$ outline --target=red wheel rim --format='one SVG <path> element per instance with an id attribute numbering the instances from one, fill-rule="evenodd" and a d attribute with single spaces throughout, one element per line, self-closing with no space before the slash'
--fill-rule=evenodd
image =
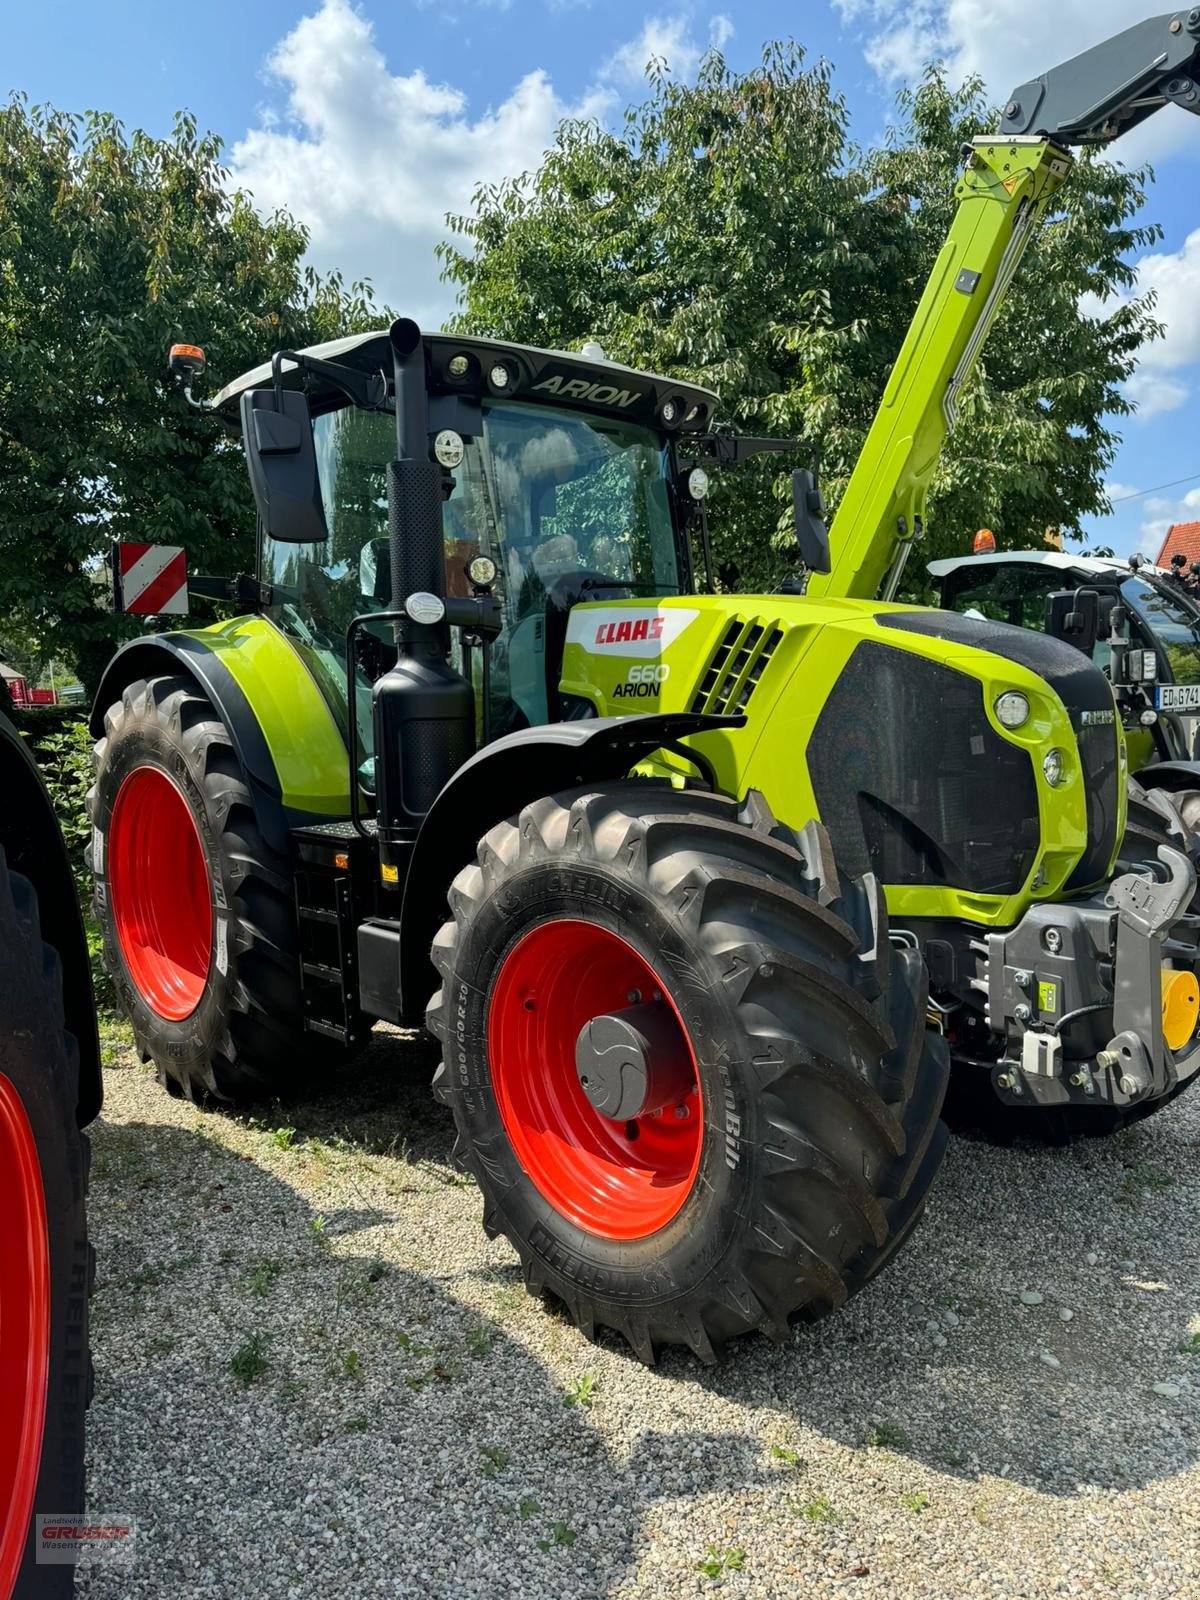
<path id="1" fill-rule="evenodd" d="M 11 1595 L 24 1551 L 38 1477 L 44 1429 L 50 1336 L 50 1283 L 48 1238 L 41 1171 L 31 1127 L 12 1081 L 0 1073 L 0 1596 Z"/>
<path id="2" fill-rule="evenodd" d="M 627 941 L 591 923 L 563 919 L 541 924 L 521 938 L 505 958 L 493 987 L 488 1016 L 488 1047 L 491 1076 L 503 1125 L 524 1172 L 555 1210 L 589 1233 L 613 1240 L 634 1240 L 658 1231 L 678 1213 L 694 1185 L 703 1143 L 703 1108 L 694 1052 L 676 1005 L 653 969 Z M 673 1013 L 692 1084 L 679 1117 L 674 1106 L 626 1124 L 610 1120 L 594 1108 L 581 1088 L 575 1068 L 575 1041 L 591 1018 L 627 1007 L 635 993 L 646 1000 L 660 996 Z"/>
<path id="3" fill-rule="evenodd" d="M 109 835 L 109 881 L 114 927 L 126 967 L 142 999 L 158 1015 L 170 1021 L 182 1021 L 194 1011 L 205 989 L 212 953 L 212 899 L 208 870 L 194 816 L 182 792 L 162 770 L 148 766 L 136 768 L 125 778 L 115 799 Z"/>

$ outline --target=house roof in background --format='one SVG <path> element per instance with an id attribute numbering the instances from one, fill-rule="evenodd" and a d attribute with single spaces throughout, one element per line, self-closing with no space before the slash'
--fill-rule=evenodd
<path id="1" fill-rule="evenodd" d="M 1174 524 L 1167 531 L 1155 563 L 1159 567 L 1169 568 L 1172 555 L 1182 553 L 1189 563 L 1200 559 L 1200 520 Z"/>

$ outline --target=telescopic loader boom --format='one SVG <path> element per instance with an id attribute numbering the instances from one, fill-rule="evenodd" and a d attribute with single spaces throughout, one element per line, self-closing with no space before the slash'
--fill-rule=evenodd
<path id="1" fill-rule="evenodd" d="M 958 401 L 1031 237 L 1074 166 L 1067 146 L 1110 142 L 1169 103 L 1200 114 L 1200 7 L 1143 21 L 1016 89 L 1006 103 L 999 130 L 964 147 L 965 167 L 956 189 L 957 211 L 893 368 L 881 403 L 830 530 L 831 571 L 812 573 L 806 591 L 814 597 L 893 598 L 910 549 L 923 533 L 928 489 L 944 440 L 954 423 Z"/>

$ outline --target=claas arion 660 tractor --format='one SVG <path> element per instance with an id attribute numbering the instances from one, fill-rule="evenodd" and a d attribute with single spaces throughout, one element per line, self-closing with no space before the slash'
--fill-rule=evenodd
<path id="1" fill-rule="evenodd" d="M 47 792 L 12 721 L 0 704 L 0 1600 L 69 1596 L 73 1571 L 69 1564 L 43 1564 L 39 1517 L 76 1520 L 84 1511 L 84 1416 L 92 1385 L 88 1341 L 88 1297 L 94 1263 L 86 1229 L 87 1143 L 81 1129 L 97 1114 L 101 1100 L 101 1073 L 87 952 L 75 884 Z"/>
<path id="2" fill-rule="evenodd" d="M 485 1227 L 513 1241 L 531 1289 L 552 1291 L 582 1328 L 617 1328 L 643 1358 L 674 1342 L 707 1359 L 721 1342 L 752 1327 L 783 1337 L 791 1320 L 834 1308 L 892 1257 L 919 1217 L 945 1143 L 940 1114 L 950 1066 L 983 1086 L 994 1109 L 1066 1110 L 1100 1128 L 1165 1100 L 1198 1068 L 1192 862 L 1168 844 L 1140 871 L 1117 868 L 1126 814 L 1125 748 L 1107 679 L 1069 644 L 869 597 L 912 539 L 948 414 L 1030 230 L 1069 168 L 1053 74 L 1005 115 L 1029 121 L 970 148 L 957 217 L 829 541 L 812 475 L 795 474 L 796 531 L 804 570 L 790 593 L 741 597 L 713 592 L 704 505 L 707 476 L 772 443 L 720 432 L 712 393 L 602 359 L 419 330 L 412 322 L 274 358 L 214 399 L 242 436 L 261 524 L 258 575 L 232 582 L 248 614 L 214 627 L 142 637 L 115 656 L 97 699 L 92 859 L 109 966 L 141 1045 L 169 1087 L 229 1098 L 283 1093 L 311 1063 L 331 1079 L 376 1018 L 427 1024 L 443 1045 L 435 1091 L 454 1112 L 457 1156 L 480 1182 Z M 1137 121 L 1155 96 L 1142 81 L 1105 114 Z"/>

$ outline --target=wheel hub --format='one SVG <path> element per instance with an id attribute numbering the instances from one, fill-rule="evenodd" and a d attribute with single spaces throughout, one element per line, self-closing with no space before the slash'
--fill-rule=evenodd
<path id="1" fill-rule="evenodd" d="M 703 1144 L 703 1105 L 695 1057 L 684 1023 L 663 982 L 639 952 L 624 939 L 590 922 L 555 917 L 524 934 L 507 954 L 492 985 L 488 1010 L 488 1063 L 497 1106 L 514 1154 L 531 1182 L 557 1213 L 587 1232 L 616 1241 L 644 1238 L 666 1225 L 682 1208 L 696 1181 Z M 641 996 L 662 997 L 643 1004 Z"/>
<path id="2" fill-rule="evenodd" d="M 12 1593 L 23 1555 L 40 1465 L 45 1417 L 50 1338 L 49 1248 L 42 1177 L 33 1134 L 15 1085 L 0 1072 L 0 1286 L 0 1596 Z"/>
<path id="3" fill-rule="evenodd" d="M 694 1087 L 694 1072 L 688 1059 L 679 1050 L 679 1026 L 676 1017 L 662 1001 L 632 1005 L 620 1011 L 602 1014 L 586 1022 L 575 1040 L 575 1068 L 581 1087 L 590 1104 L 603 1116 L 623 1123 L 683 1103 Z"/>

